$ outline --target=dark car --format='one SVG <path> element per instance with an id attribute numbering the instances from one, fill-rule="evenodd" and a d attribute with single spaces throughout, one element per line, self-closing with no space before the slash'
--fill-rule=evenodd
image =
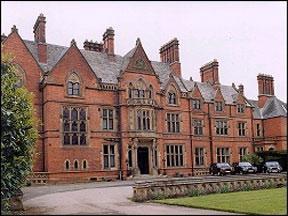
<path id="1" fill-rule="evenodd" d="M 209 169 L 209 173 L 213 175 L 217 174 L 218 175 L 222 175 L 231 174 L 233 170 L 233 168 L 227 163 L 215 163 L 211 164 L 211 165 Z"/>
<path id="2" fill-rule="evenodd" d="M 282 170 L 282 167 L 280 165 L 277 161 L 267 161 L 266 163 L 265 161 L 263 168 L 263 172 L 266 173 L 279 172 L 279 174 Z"/>
<path id="3" fill-rule="evenodd" d="M 255 173 L 257 172 L 257 167 L 253 166 L 252 165 L 251 163 L 247 162 L 241 162 L 237 163 L 233 163 L 233 165 L 232 165 L 234 169 L 233 173 L 235 174 L 238 173 L 240 174 Z"/>

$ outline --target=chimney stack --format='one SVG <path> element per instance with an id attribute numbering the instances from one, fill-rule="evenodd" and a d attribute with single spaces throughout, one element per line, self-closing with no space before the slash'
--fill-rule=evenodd
<path id="1" fill-rule="evenodd" d="M 95 42 L 94 43 L 91 39 L 90 43 L 88 40 L 85 40 L 83 48 L 86 50 L 89 50 L 98 52 L 102 52 L 103 50 L 103 43 L 97 43 L 97 41 Z"/>
<path id="2" fill-rule="evenodd" d="M 47 63 L 47 48 L 45 32 L 46 17 L 41 13 L 38 17 L 34 25 L 33 30 L 34 35 L 34 39 L 37 44 L 38 48 L 38 54 L 39 62 L 43 63 Z"/>
<path id="3" fill-rule="evenodd" d="M 274 80 L 272 76 L 270 75 L 264 74 L 260 74 L 257 76 L 258 84 L 258 105 L 260 108 L 264 106 L 267 99 L 272 96 L 274 95 L 274 83 L 273 85 Z"/>
<path id="4" fill-rule="evenodd" d="M 109 55 L 114 55 L 114 31 L 112 27 L 109 27 L 103 35 L 103 40 L 104 44 L 103 47 L 105 52 Z"/>
<path id="5" fill-rule="evenodd" d="M 240 94 L 244 95 L 244 87 L 241 83 L 238 87 L 238 90 Z"/>
<path id="6" fill-rule="evenodd" d="M 172 70 L 174 75 L 178 77 L 181 77 L 181 65 L 179 59 L 179 42 L 176 37 L 170 41 L 162 46 L 161 45 L 160 52 L 160 56 L 161 62 L 169 63 L 170 65 L 171 70 Z"/>
<path id="7" fill-rule="evenodd" d="M 218 74 L 218 65 L 219 65 L 217 60 L 215 58 L 213 61 L 208 63 L 204 65 L 200 68 L 201 80 L 201 82 L 210 82 L 211 85 L 220 84 Z"/>

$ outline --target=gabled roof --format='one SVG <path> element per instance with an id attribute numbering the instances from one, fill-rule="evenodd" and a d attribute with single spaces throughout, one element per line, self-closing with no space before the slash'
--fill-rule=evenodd
<path id="1" fill-rule="evenodd" d="M 23 40 L 25 44 L 32 54 L 36 61 L 37 61 L 44 72 L 50 71 L 56 64 L 66 52 L 68 49 L 68 47 L 61 46 L 49 44 L 47 44 L 47 64 L 40 63 L 39 61 L 38 54 L 37 43 L 33 41 Z"/>
<path id="2" fill-rule="evenodd" d="M 261 119 L 265 119 L 282 116 L 285 117 L 287 117 L 287 104 L 278 99 L 276 96 L 271 96 L 273 97 L 268 98 L 263 107 L 261 108 L 258 107 L 257 102 L 256 100 L 249 100 L 250 103 L 255 107 L 253 110 L 253 114 L 254 118 Z"/>
<path id="3" fill-rule="evenodd" d="M 101 79 L 105 83 L 117 84 L 119 75 L 128 65 L 131 57 L 135 54 L 137 46 L 132 49 L 125 55 L 123 57 L 119 55 L 109 56 L 106 53 L 79 49 L 81 53 L 87 61 L 89 65 L 97 77 Z M 47 44 L 47 49 L 48 53 L 47 58 L 47 64 L 40 63 L 38 58 L 38 54 L 37 45 L 34 41 L 23 40 L 26 45 L 34 57 L 41 67 L 44 72 L 51 71 L 58 61 L 62 58 L 69 48 L 69 47 L 55 45 L 51 44 Z M 173 79 L 174 78 L 179 88 L 183 92 L 192 92 L 196 82 L 202 95 L 205 102 L 213 102 L 215 93 L 215 89 L 213 87 L 210 83 L 206 83 L 192 81 L 183 79 L 173 75 Z M 172 71 L 168 63 L 161 62 L 151 61 L 151 64 L 156 74 L 159 78 L 161 83 L 160 87 L 164 90 L 168 82 L 170 77 L 169 77 Z M 220 85 L 222 95 L 223 95 L 226 104 L 233 104 L 233 103 L 237 97 L 238 93 L 232 86 Z"/>

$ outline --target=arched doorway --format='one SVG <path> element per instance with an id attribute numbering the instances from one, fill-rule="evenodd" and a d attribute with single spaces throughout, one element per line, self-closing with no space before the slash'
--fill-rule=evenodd
<path id="1" fill-rule="evenodd" d="M 148 147 L 138 147 L 137 152 L 138 166 L 140 170 L 140 174 L 149 174 L 149 154 Z"/>

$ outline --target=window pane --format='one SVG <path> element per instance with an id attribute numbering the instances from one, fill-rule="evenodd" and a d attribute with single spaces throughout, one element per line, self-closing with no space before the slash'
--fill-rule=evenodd
<path id="1" fill-rule="evenodd" d="M 76 133 L 74 133 L 72 137 L 72 145 L 78 145 L 78 137 Z"/>
<path id="2" fill-rule="evenodd" d="M 86 126 L 83 120 L 80 124 L 80 130 L 81 132 L 85 132 L 86 130 Z"/>
<path id="3" fill-rule="evenodd" d="M 115 167 L 115 164 L 114 155 L 110 155 L 110 167 Z"/>
<path id="4" fill-rule="evenodd" d="M 72 131 L 78 131 L 78 126 L 76 121 L 73 121 L 72 126 Z"/>
<path id="5" fill-rule="evenodd" d="M 66 133 L 64 136 L 64 145 L 66 145 L 67 143 L 67 145 L 71 144 L 70 141 L 70 136 Z"/>
<path id="6" fill-rule="evenodd" d="M 80 120 L 86 120 L 86 113 L 85 109 L 82 108 L 80 112 Z"/>
<path id="7" fill-rule="evenodd" d="M 110 154 L 114 154 L 114 145 L 110 145 Z"/>
<path id="8" fill-rule="evenodd" d="M 108 155 L 104 155 L 104 168 L 109 168 L 109 166 Z"/>
<path id="9" fill-rule="evenodd" d="M 70 125 L 68 121 L 65 121 L 64 124 L 64 129 L 65 133 L 66 131 L 70 131 Z"/>
<path id="10" fill-rule="evenodd" d="M 80 145 L 86 145 L 86 138 L 85 134 L 82 134 L 80 138 Z"/>
<path id="11" fill-rule="evenodd" d="M 104 149 L 102 150 L 104 150 L 104 154 L 108 154 L 108 145 L 104 145 Z"/>
<path id="12" fill-rule="evenodd" d="M 69 161 L 66 161 L 65 164 L 65 168 L 68 170 L 70 167 Z"/>
<path id="13" fill-rule="evenodd" d="M 78 161 L 74 161 L 74 169 L 78 169 Z"/>
<path id="14" fill-rule="evenodd" d="M 69 119 L 69 109 L 68 108 L 64 108 L 63 113 L 63 118 L 65 119 Z"/>
<path id="15" fill-rule="evenodd" d="M 73 107 L 71 114 L 71 120 L 73 121 L 77 121 L 78 119 L 78 111 L 74 108 Z"/>

